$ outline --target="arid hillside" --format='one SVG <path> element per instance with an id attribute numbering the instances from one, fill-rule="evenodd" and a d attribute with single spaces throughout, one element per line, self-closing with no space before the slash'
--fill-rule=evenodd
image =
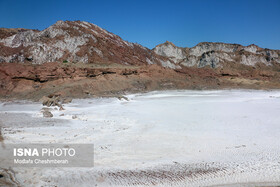
<path id="1" fill-rule="evenodd" d="M 157 46 L 151 50 L 140 45 L 122 40 L 120 37 L 101 28 L 91 23 L 79 21 L 60 21 L 42 31 L 23 29 L 0 29 L 0 98 L 5 99 L 30 99 L 37 100 L 46 95 L 59 95 L 63 97 L 73 97 L 78 98 L 104 95 L 108 96 L 117 95 L 129 92 L 138 92 L 167 89 L 212 89 L 235 88 L 274 89 L 280 89 L 280 51 L 261 48 L 255 45 L 244 46 L 236 44 L 213 43 L 203 42 L 191 48 L 180 48 L 169 42 Z"/>

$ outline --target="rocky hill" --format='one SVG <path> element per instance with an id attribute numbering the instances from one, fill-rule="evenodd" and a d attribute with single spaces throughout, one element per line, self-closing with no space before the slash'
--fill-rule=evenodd
<path id="1" fill-rule="evenodd" d="M 248 46 L 244 46 L 237 44 L 213 43 L 206 42 L 200 43 L 194 47 L 190 48 L 183 48 L 175 46 L 173 43 L 167 41 L 166 43 L 156 46 L 153 50 L 156 54 L 167 57 L 173 61 L 177 65 L 181 67 L 185 66 L 188 67 L 199 67 L 199 68 L 207 66 L 214 68 L 221 66 L 224 63 L 236 63 L 243 64 L 249 66 L 255 66 L 258 62 L 267 66 L 275 65 L 280 63 L 280 50 L 276 50 L 264 49 L 257 46 L 253 44 Z"/>
<path id="2" fill-rule="evenodd" d="M 261 48 L 255 45 L 244 46 L 236 44 L 212 43 L 207 42 L 201 43 L 191 48 L 183 48 L 175 46 L 173 43 L 169 42 L 156 46 L 153 51 L 138 44 L 128 42 L 123 40 L 118 36 L 103 29 L 94 24 L 82 21 L 58 21 L 53 25 L 41 31 L 24 29 L 0 29 L 0 62 L 31 62 L 34 64 L 41 64 L 47 62 L 77 62 L 103 64 L 118 63 L 118 64 L 135 65 L 156 64 L 174 69 L 179 69 L 185 67 L 202 67 L 209 66 L 213 68 L 220 66 L 224 63 L 238 63 L 250 66 L 260 63 L 267 65 L 273 65 L 280 62 L 280 51 Z"/>
<path id="3" fill-rule="evenodd" d="M 170 42 L 163 43 L 151 50 L 140 45 L 125 41 L 118 36 L 103 29 L 91 23 L 80 21 L 59 21 L 42 31 L 26 29 L 12 29 L 0 28 L 0 98 L 33 99 L 37 100 L 46 95 L 59 95 L 71 97 L 86 97 L 96 95 L 108 95 L 152 90 L 169 89 L 209 89 L 232 88 L 246 88 L 263 89 L 280 88 L 280 51 L 261 48 L 255 45 L 244 46 L 236 44 L 215 43 L 203 42 L 191 48 L 178 47 Z"/>
<path id="4" fill-rule="evenodd" d="M 114 63 L 130 65 L 130 64 L 137 65 L 150 64 L 157 63 L 161 60 L 166 60 L 166 58 L 158 56 L 148 49 L 138 44 L 128 42 L 123 40 L 118 36 L 103 29 L 91 23 L 78 21 L 58 21 L 53 25 L 41 31 L 36 30 L 18 29 L 0 29 L 0 62 L 31 62 L 34 64 L 40 64 L 48 62 L 79 62 L 88 63 L 107 64 Z"/>

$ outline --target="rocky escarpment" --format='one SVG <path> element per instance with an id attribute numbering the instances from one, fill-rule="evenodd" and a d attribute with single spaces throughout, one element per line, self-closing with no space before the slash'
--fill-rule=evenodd
<path id="1" fill-rule="evenodd" d="M 150 90 L 155 90 L 171 88 L 183 88 L 191 83 L 186 81 L 186 76 L 182 73 L 175 72 L 174 70 L 156 65 L 149 65 L 136 67 L 120 65 L 116 66 L 96 67 L 89 64 L 85 64 L 79 63 L 75 64 L 71 63 L 64 64 L 55 62 L 53 63 L 36 64 L 14 63 L 0 63 L 0 98 L 7 99 L 15 98 L 18 99 L 27 99 L 38 100 L 44 96 L 53 95 L 74 98 L 80 98 L 89 97 L 95 95 L 109 95 L 127 92 L 138 92 Z"/>
<path id="2" fill-rule="evenodd" d="M 141 65 L 159 63 L 159 61 L 167 61 L 166 57 L 158 56 L 152 51 L 138 44 L 128 42 L 123 40 L 118 36 L 103 29 L 91 23 L 78 21 L 59 21 L 42 31 L 35 30 L 19 29 L 0 29 L 0 62 L 30 62 L 34 64 L 41 64 L 47 62 L 79 62 L 88 63 L 107 64 L 114 63 L 130 65 Z"/>
<path id="3" fill-rule="evenodd" d="M 169 67 L 174 67 L 174 64 L 181 67 L 202 67 L 209 66 L 215 68 L 222 65 L 223 63 L 242 64 L 249 66 L 254 66 L 258 63 L 260 63 L 268 66 L 276 64 L 280 64 L 280 51 L 278 50 L 263 49 L 255 45 L 244 46 L 237 44 L 213 43 L 206 42 L 200 43 L 194 47 L 190 48 L 183 48 L 175 46 L 172 42 L 166 42 L 163 44 L 161 44 L 155 47 L 153 50 L 156 54 L 167 57 L 175 63 Z"/>

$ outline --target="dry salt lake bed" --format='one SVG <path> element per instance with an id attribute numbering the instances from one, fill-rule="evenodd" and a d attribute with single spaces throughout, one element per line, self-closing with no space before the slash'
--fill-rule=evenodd
<path id="1" fill-rule="evenodd" d="M 218 91 L 159 91 L 140 94 L 127 95 L 129 101 L 112 98 L 101 98 L 74 100 L 69 104 L 64 105 L 65 110 L 61 111 L 52 108 L 53 118 L 44 118 L 40 111 L 43 106 L 39 103 L 24 101 L 4 102 L 0 103 L 0 123 L 5 144 L 14 143 L 94 143 L 94 168 L 12 168 L 10 174 L 14 179 L 15 185 L 28 186 L 183 186 L 280 186 L 280 91 L 232 90 L 220 90 Z"/>

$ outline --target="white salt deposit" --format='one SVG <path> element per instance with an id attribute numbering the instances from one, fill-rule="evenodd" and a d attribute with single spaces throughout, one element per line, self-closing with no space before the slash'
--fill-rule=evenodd
<path id="1" fill-rule="evenodd" d="M 75 100 L 71 104 L 64 105 L 65 111 L 53 110 L 54 118 L 69 120 L 65 125 L 53 126 L 15 128 L 17 127 L 3 127 L 2 131 L 6 143 L 94 143 L 94 168 L 90 169 L 80 168 L 59 168 L 55 169 L 39 168 L 15 168 L 18 180 L 22 182 L 25 180 L 30 182 L 27 186 L 37 185 L 78 186 L 87 186 L 92 183 L 98 186 L 141 186 L 145 185 L 166 186 L 187 186 L 248 185 L 280 185 L 280 140 L 280 91 L 225 90 L 220 91 L 167 91 L 128 95 L 129 101 L 107 98 Z M 3 103 L 0 106 L 0 113 L 25 113 L 32 114 L 32 118 L 39 120 L 43 118 L 39 110 L 41 104 L 35 103 L 11 103 L 7 104 Z M 144 173 L 131 174 L 127 172 L 143 171 Z M 182 177 L 178 177 L 183 173 L 189 171 L 195 174 L 188 173 Z M 108 172 L 124 173 L 111 176 Z M 167 177 L 159 178 L 163 175 L 171 176 L 172 180 Z M 78 117 L 72 120 L 72 116 Z"/>

